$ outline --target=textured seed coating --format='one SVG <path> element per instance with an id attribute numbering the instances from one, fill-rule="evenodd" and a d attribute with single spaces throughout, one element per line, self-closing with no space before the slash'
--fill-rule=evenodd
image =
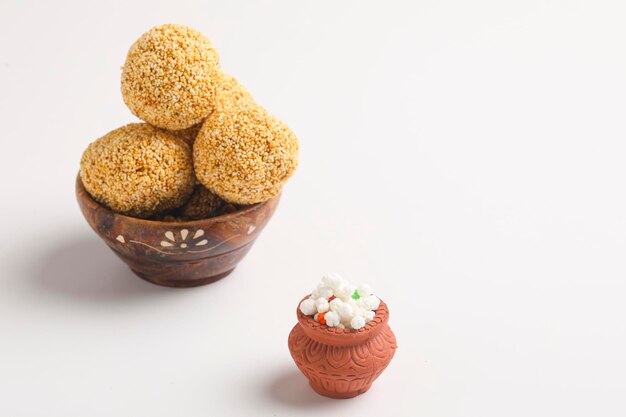
<path id="1" fill-rule="evenodd" d="M 179 211 L 179 217 L 186 220 L 197 220 L 210 218 L 219 214 L 220 210 L 224 204 L 223 200 L 202 185 L 197 185 L 188 201 L 183 205 Z"/>
<path id="2" fill-rule="evenodd" d="M 133 123 L 114 130 L 89 145 L 83 154 L 80 166 L 80 174 L 84 187 L 95 200 L 118 212 L 136 217 L 148 217 L 156 213 L 180 207 L 188 198 L 192 192 L 195 183 L 191 150 L 185 142 L 169 133 L 144 123 Z"/>
<path id="3" fill-rule="evenodd" d="M 208 117 L 197 136 L 193 149 L 196 176 L 203 185 L 226 201 L 241 204 L 251 204 L 265 201 L 279 194 L 282 187 L 297 167 L 299 145 L 296 137 L 286 124 L 275 117 L 258 104 L 247 100 L 240 100 L 236 106 L 226 109 L 220 106 Z"/>
<path id="4" fill-rule="evenodd" d="M 220 69 L 218 53 L 209 40 L 198 31 L 182 25 L 168 24 L 152 28 L 141 36 L 130 48 L 121 74 L 121 90 L 124 101 L 134 115 L 157 127 L 173 130 L 185 129 L 202 122 L 214 108 L 218 86 Z"/>
<path id="5" fill-rule="evenodd" d="M 225 111 L 232 111 L 242 102 L 252 102 L 253 98 L 249 91 L 234 77 L 226 72 L 220 71 L 218 79 L 218 91 L 215 106 L 218 106 Z M 191 127 L 180 130 L 167 130 L 176 136 L 183 139 L 191 148 L 202 125 L 202 122 Z"/>
<path id="6" fill-rule="evenodd" d="M 238 107 L 250 104 L 254 102 L 252 95 L 235 77 L 223 71 L 221 71 L 219 75 L 219 86 L 216 105 L 222 112 L 228 111 L 232 112 L 237 110 Z"/>
<path id="7" fill-rule="evenodd" d="M 162 129 L 167 132 L 168 132 L 181 139 L 191 148 L 200 129 L 203 123 L 198 124 L 193 126 L 185 129 L 179 130 L 168 130 Z"/>

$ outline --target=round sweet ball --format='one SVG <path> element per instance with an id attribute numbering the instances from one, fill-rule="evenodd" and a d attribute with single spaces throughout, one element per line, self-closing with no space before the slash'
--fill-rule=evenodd
<path id="1" fill-rule="evenodd" d="M 238 107 L 236 111 L 221 111 L 218 107 L 205 121 L 197 137 L 193 148 L 196 177 L 206 187 L 226 201 L 241 204 L 251 204 L 265 201 L 279 194 L 282 187 L 297 167 L 299 146 L 297 138 L 287 125 L 273 116 L 262 107 L 252 102 Z"/>
<path id="2" fill-rule="evenodd" d="M 197 220 L 210 218 L 218 215 L 224 203 L 224 201 L 202 185 L 197 185 L 188 201 L 180 208 L 179 216 L 187 220 Z"/>
<path id="3" fill-rule="evenodd" d="M 209 40 L 199 32 L 183 25 L 169 24 L 155 27 L 146 32 L 131 46 L 122 70 L 121 89 L 124 101 L 133 114 L 145 121 L 157 127 L 173 130 L 185 129 L 199 123 L 209 115 L 214 108 L 219 81 L 220 66 L 218 53 Z"/>
<path id="4" fill-rule="evenodd" d="M 221 70 L 219 77 L 219 84 L 216 107 L 217 107 L 222 111 L 235 112 L 243 106 L 253 103 L 253 98 L 250 92 L 233 76 Z"/>
<path id="5" fill-rule="evenodd" d="M 144 123 L 133 123 L 114 130 L 89 145 L 83 154 L 80 166 L 80 177 L 87 192 L 97 201 L 109 207 L 113 210 L 133 217 L 148 217 L 154 214 L 179 207 L 189 198 L 195 184 L 191 151 L 185 142 L 169 133 Z"/>

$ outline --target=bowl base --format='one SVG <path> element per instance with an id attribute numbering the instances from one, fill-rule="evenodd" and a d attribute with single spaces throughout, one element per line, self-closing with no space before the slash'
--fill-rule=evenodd
<path id="1" fill-rule="evenodd" d="M 329 391 L 320 386 L 314 385 L 309 380 L 309 384 L 314 391 L 320 395 L 331 398 L 336 399 L 347 399 L 352 398 L 364 393 L 370 389 L 371 385 L 366 387 L 359 390 L 348 392 L 343 392 Z"/>
<path id="2" fill-rule="evenodd" d="M 201 286 L 213 283 L 229 275 L 235 268 L 233 268 L 227 271 L 208 277 L 190 280 L 186 280 L 164 279 L 160 277 L 145 274 L 137 270 L 130 268 L 135 275 L 153 284 L 166 287 L 175 288 L 188 288 Z"/>

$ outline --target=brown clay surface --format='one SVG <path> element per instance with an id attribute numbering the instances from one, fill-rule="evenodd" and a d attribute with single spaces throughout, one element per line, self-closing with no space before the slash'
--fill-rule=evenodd
<path id="1" fill-rule="evenodd" d="M 228 275 L 251 248 L 255 240 L 269 221 L 277 206 L 280 196 L 259 204 L 253 205 L 231 213 L 208 219 L 184 222 L 166 222 L 134 218 L 116 213 L 98 203 L 89 196 L 78 176 L 76 183 L 76 193 L 78 202 L 82 212 L 90 226 L 125 263 L 140 277 L 155 284 L 173 287 L 190 287 L 208 284 Z"/>
<path id="2" fill-rule="evenodd" d="M 315 321 L 312 317 L 305 315 L 297 308 L 298 322 L 291 331 L 288 342 L 290 352 L 297 366 L 308 379 L 311 386 L 319 394 L 334 398 L 350 398 L 365 392 L 369 389 L 372 383 L 383 371 L 391 360 L 397 347 L 395 336 L 388 325 L 389 312 L 385 303 L 381 302 L 374 319 L 358 330 L 330 328 Z"/>

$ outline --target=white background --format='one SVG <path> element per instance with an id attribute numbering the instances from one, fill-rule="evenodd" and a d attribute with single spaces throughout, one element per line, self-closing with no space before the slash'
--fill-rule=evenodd
<path id="1" fill-rule="evenodd" d="M 625 416 L 626 376 L 626 202 L 624 182 L 626 175 L 626 7 L 622 1 L 567 1 L 263 2 L 34 2 L 1 0 L 0 5 L 0 218 L 0 416 L 296 416 L 300 415 L 417 416 Z M 137 279 L 91 231 L 74 202 L 74 181 L 82 151 L 89 142 L 134 119 L 119 94 L 120 67 L 132 42 L 150 26 L 170 22 L 184 23 L 203 31 L 220 50 L 224 69 L 238 77 L 264 106 L 288 122 L 301 141 L 300 168 L 287 186 L 278 211 L 248 256 L 228 279 L 206 287 L 184 290 L 161 288 Z M 298 300 L 312 288 L 323 273 L 336 270 L 355 282 L 368 282 L 388 304 L 399 347 L 393 361 L 367 394 L 345 401 L 325 399 L 312 392 L 290 358 L 286 344 Z"/>

